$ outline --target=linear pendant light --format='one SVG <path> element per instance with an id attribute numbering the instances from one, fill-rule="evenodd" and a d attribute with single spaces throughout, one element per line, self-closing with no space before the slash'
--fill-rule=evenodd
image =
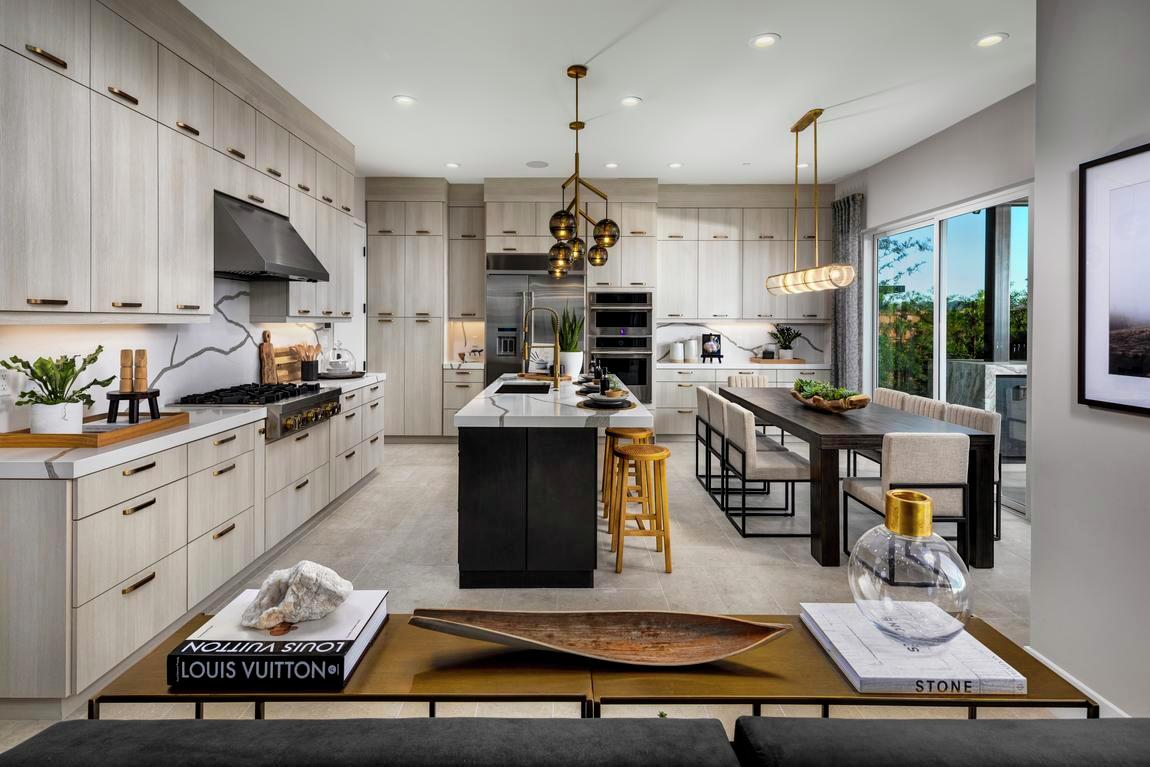
<path id="1" fill-rule="evenodd" d="M 818 229 L 819 212 L 817 121 L 824 110 L 819 107 L 808 111 L 792 126 L 791 131 L 795 137 L 793 228 L 793 271 L 768 276 L 766 283 L 767 292 L 777 295 L 796 294 L 843 288 L 853 283 L 856 277 L 855 269 L 850 264 L 834 263 L 820 266 Z M 814 267 L 799 270 L 798 262 L 799 160 L 799 134 L 808 127 L 813 127 L 813 195 L 815 238 L 814 245 Z"/>

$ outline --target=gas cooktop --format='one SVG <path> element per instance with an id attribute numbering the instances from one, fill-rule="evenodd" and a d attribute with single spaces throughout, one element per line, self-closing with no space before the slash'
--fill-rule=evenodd
<path id="1" fill-rule="evenodd" d="M 301 396 L 319 393 L 321 389 L 318 384 L 275 383 L 277 384 L 245 384 L 213 390 L 208 392 L 188 395 L 179 400 L 179 404 L 188 405 L 266 405 Z"/>
<path id="2" fill-rule="evenodd" d="M 340 388 L 323 388 L 315 383 L 298 384 L 290 383 L 271 384 L 245 384 L 182 397 L 178 404 L 189 406 L 225 407 L 264 406 L 267 410 L 265 425 L 265 437 L 267 441 L 273 441 L 293 432 L 300 431 L 320 422 L 330 419 L 340 412 Z"/>

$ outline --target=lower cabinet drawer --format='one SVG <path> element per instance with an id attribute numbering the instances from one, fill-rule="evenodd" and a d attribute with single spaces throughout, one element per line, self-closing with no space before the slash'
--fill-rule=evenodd
<path id="1" fill-rule="evenodd" d="M 385 409 L 383 400 L 378 400 L 366 403 L 359 408 L 361 421 L 360 428 L 363 436 L 366 440 L 367 436 L 383 431 L 385 424 Z"/>
<path id="2" fill-rule="evenodd" d="M 74 610 L 75 640 L 75 693 L 81 691 L 184 614 L 187 609 L 187 550 L 184 546 L 158 562 L 130 576 L 96 598 Z"/>
<path id="3" fill-rule="evenodd" d="M 656 369 L 656 381 L 675 382 L 689 381 L 714 383 L 717 379 L 715 370 L 699 369 Z"/>
<path id="4" fill-rule="evenodd" d="M 188 444 L 188 472 L 193 473 L 253 449 L 256 425 L 248 424 L 229 431 L 220 433 Z"/>
<path id="5" fill-rule="evenodd" d="M 188 480 L 188 538 L 194 539 L 246 509 L 254 505 L 254 452 L 249 452 L 222 462 L 190 476 Z"/>
<path id="6" fill-rule="evenodd" d="M 332 499 L 345 492 L 365 475 L 364 465 L 367 451 L 363 449 L 363 445 L 358 444 L 351 449 L 338 455 L 333 459 L 331 467 Z"/>
<path id="7" fill-rule="evenodd" d="M 365 401 L 369 402 L 381 399 L 384 395 L 385 381 L 376 381 L 363 388 Z"/>
<path id="8" fill-rule="evenodd" d="M 458 437 L 458 430 L 454 422 L 454 417 L 458 411 L 454 409 L 445 409 L 443 412 L 443 428 L 442 430 L 443 436 L 447 436 Z"/>
<path id="9" fill-rule="evenodd" d="M 696 408 L 660 408 L 655 409 L 655 427 L 656 435 L 670 435 L 693 434 L 695 429 Z"/>
<path id="10" fill-rule="evenodd" d="M 74 607 L 83 604 L 139 570 L 184 546 L 187 541 L 187 481 L 182 479 L 74 522 Z"/>
<path id="11" fill-rule="evenodd" d="M 187 605 L 194 606 L 230 579 L 255 558 L 254 508 L 250 508 L 191 542 L 187 546 L 188 567 L 187 588 Z"/>
<path id="12" fill-rule="evenodd" d="M 484 387 L 481 381 L 472 383 L 454 382 L 445 382 L 443 388 L 443 408 L 448 409 L 460 409 L 482 391 Z"/>
<path id="13" fill-rule="evenodd" d="M 74 515 L 77 519 L 102 510 L 120 502 L 187 476 L 187 447 L 183 445 L 128 462 L 76 479 L 76 499 Z"/>
<path id="14" fill-rule="evenodd" d="M 365 460 L 364 475 L 368 474 L 372 469 L 377 469 L 383 465 L 384 449 L 385 440 L 382 431 L 370 437 L 363 443 L 367 453 Z"/>
<path id="15" fill-rule="evenodd" d="M 361 406 L 353 409 L 345 411 L 334 416 L 331 421 L 331 454 L 334 455 L 346 452 L 361 441 L 363 433 Z"/>
<path id="16" fill-rule="evenodd" d="M 683 409 L 697 407 L 697 386 L 704 385 L 693 382 L 660 382 L 655 383 L 655 402 L 658 407 Z"/>
<path id="17" fill-rule="evenodd" d="M 470 382 L 483 383 L 485 375 L 483 369 L 444 369 L 443 374 L 443 379 L 444 383 L 450 383 L 459 382 L 463 383 Z"/>
<path id="18" fill-rule="evenodd" d="M 286 487 L 301 477 L 310 473 L 329 461 L 329 442 L 330 422 L 324 421 L 312 426 L 301 432 L 291 434 L 266 445 L 266 493 L 270 495 Z"/>
<path id="19" fill-rule="evenodd" d="M 270 548 L 281 541 L 320 510 L 327 505 L 329 497 L 329 466 L 325 464 L 319 468 L 284 488 L 267 499 L 265 509 L 265 547 Z"/>

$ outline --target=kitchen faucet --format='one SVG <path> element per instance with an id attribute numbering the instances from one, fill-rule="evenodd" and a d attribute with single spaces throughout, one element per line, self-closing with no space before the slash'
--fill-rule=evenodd
<path id="1" fill-rule="evenodd" d="M 523 323 L 524 342 L 523 347 L 523 372 L 528 373 L 531 348 L 545 347 L 549 344 L 530 344 L 530 314 L 535 311 L 548 311 L 552 316 L 553 338 L 553 383 L 557 393 L 560 388 L 560 356 L 559 333 L 559 318 L 556 310 L 543 306 L 534 306 L 527 309 L 524 314 Z"/>

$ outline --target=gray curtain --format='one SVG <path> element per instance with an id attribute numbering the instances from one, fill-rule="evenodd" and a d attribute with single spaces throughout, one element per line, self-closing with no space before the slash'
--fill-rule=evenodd
<path id="1" fill-rule="evenodd" d="M 862 295 L 867 276 L 862 273 L 862 234 L 865 224 L 864 196 L 859 192 L 835 201 L 833 205 L 833 231 L 832 250 L 834 262 L 849 264 L 855 268 L 857 277 L 852 285 L 834 292 L 832 378 L 837 385 L 862 391 L 862 358 L 863 338 Z"/>

